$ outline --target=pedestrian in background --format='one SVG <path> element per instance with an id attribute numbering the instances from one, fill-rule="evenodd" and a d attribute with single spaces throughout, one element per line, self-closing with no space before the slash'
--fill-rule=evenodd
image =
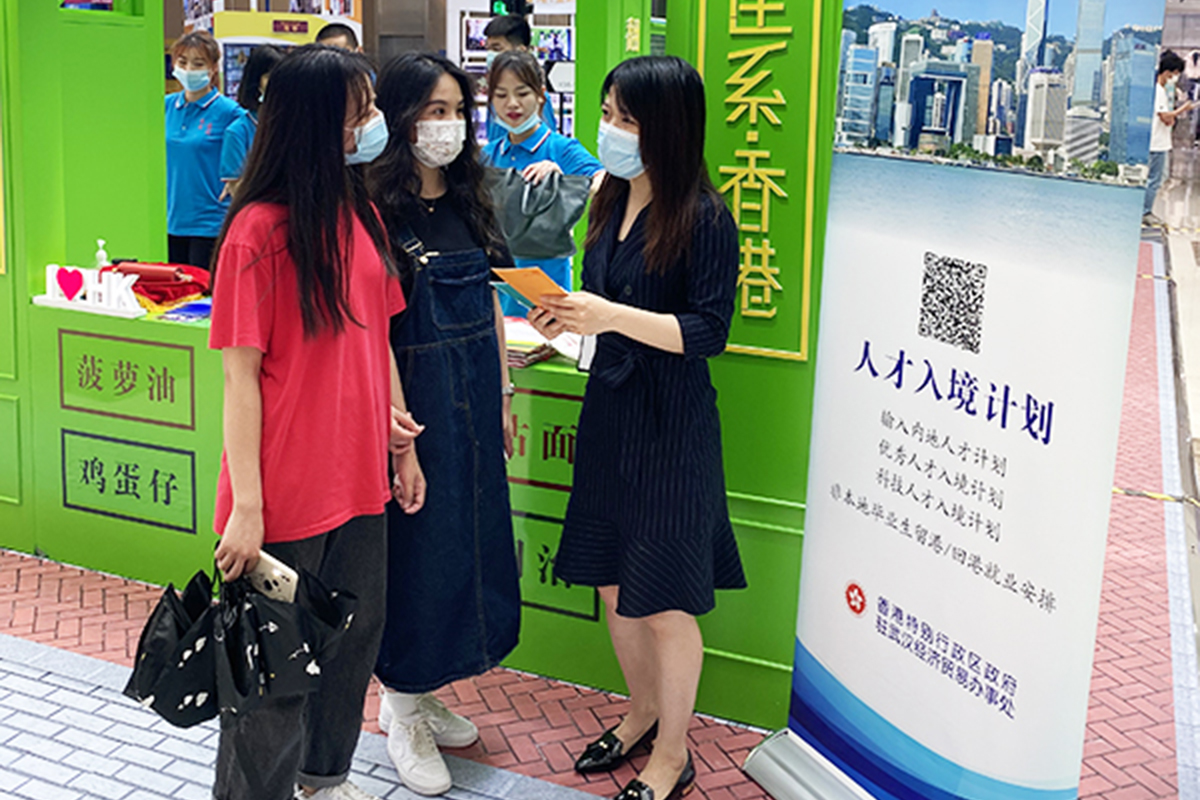
<path id="1" fill-rule="evenodd" d="M 1195 104 L 1189 101 L 1176 108 L 1176 82 L 1187 66 L 1182 58 L 1172 51 L 1165 51 L 1160 58 L 1155 89 L 1155 102 L 1152 123 L 1149 162 L 1149 175 L 1144 198 L 1143 225 L 1164 226 L 1165 222 L 1152 211 L 1164 178 L 1168 157 L 1172 147 L 1172 132 L 1177 119 L 1194 108 Z"/>

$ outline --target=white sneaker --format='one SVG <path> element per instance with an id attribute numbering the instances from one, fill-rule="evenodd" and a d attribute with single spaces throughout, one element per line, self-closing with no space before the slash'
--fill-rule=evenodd
<path id="1" fill-rule="evenodd" d="M 417 703 L 418 713 L 428 721 L 436 743 L 439 747 L 462 748 L 475 744 L 479 737 L 478 728 L 469 720 L 451 711 L 433 693 L 426 693 L 418 696 Z M 388 732 L 395 714 L 386 698 L 388 693 L 381 687 L 378 725 L 381 731 Z"/>
<path id="2" fill-rule="evenodd" d="M 469 720 L 449 710 L 444 703 L 431 693 L 425 693 L 418 697 L 417 706 L 421 715 L 429 724 L 436 743 L 442 747 L 463 748 L 474 744 L 479 738 L 478 728 Z"/>
<path id="3" fill-rule="evenodd" d="M 296 800 L 381 800 L 376 796 L 369 793 L 348 780 L 336 786 L 323 788 L 311 795 L 306 795 L 302 789 L 297 788 L 295 795 Z"/>
<path id="4" fill-rule="evenodd" d="M 393 718 L 388 729 L 387 751 L 400 779 L 411 791 L 430 796 L 443 794 L 452 787 L 451 776 L 434 739 L 429 723 L 423 716 L 418 715 L 410 721 L 400 718 Z"/>

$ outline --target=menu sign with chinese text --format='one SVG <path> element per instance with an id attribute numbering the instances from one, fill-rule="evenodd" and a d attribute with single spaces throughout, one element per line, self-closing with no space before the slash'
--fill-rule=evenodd
<path id="1" fill-rule="evenodd" d="M 514 453 L 508 464 L 508 481 L 513 484 L 560 494 L 563 506 L 570 491 L 576 452 L 577 421 L 582 396 L 518 389 L 512 404 L 514 439 Z M 554 575 L 554 563 L 563 524 L 560 511 L 550 515 L 516 507 L 513 511 L 522 605 L 594 622 L 599 620 L 599 595 L 593 587 L 569 584 Z M 539 397 L 537 418 L 532 414 L 532 398 Z"/>
<path id="2" fill-rule="evenodd" d="M 193 349 L 189 347 L 64 330 L 59 330 L 61 406 L 65 409 L 185 429 L 194 429 Z"/>
<path id="3" fill-rule="evenodd" d="M 195 490 L 195 457 L 193 452 L 127 441 L 64 429 L 61 433 L 63 505 L 68 508 L 188 533 L 196 533 Z"/>
<path id="4" fill-rule="evenodd" d="M 729 206 L 738 225 L 740 260 L 737 298 L 728 351 L 793 360 L 809 359 L 808 325 L 810 313 L 816 195 L 815 154 L 817 115 L 819 36 L 822 3 L 793 0 L 707 0 L 702 3 L 700 58 L 709 98 L 706 156 L 715 184 Z"/>

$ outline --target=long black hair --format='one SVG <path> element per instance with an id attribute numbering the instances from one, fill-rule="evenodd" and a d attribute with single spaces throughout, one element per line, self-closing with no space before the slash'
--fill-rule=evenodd
<path id="1" fill-rule="evenodd" d="M 242 210 L 254 203 L 276 203 L 288 207 L 287 250 L 295 264 L 299 288 L 299 302 L 306 334 L 312 337 L 328 326 L 340 333 L 348 319 L 357 325 L 348 300 L 348 245 L 352 237 L 353 215 L 357 215 L 389 271 L 394 273 L 386 233 L 368 198 L 359 170 L 345 163 L 344 134 L 348 108 L 366 109 L 370 102 L 369 62 L 363 57 L 332 47 L 308 44 L 289 53 L 271 73 L 270 90 L 260 110 L 259 125 L 238 190 L 228 212 L 215 250 L 218 254 L 231 223 Z"/>
<path id="2" fill-rule="evenodd" d="M 662 272 L 689 256 L 693 230 L 706 198 L 718 212 L 723 204 L 709 176 L 704 157 L 706 109 L 703 81 L 694 68 L 683 59 L 672 56 L 644 56 L 623 61 L 606 76 L 601 93 L 602 103 L 612 90 L 617 109 L 639 123 L 641 156 L 653 190 L 653 201 L 648 209 L 644 255 L 648 270 Z M 592 203 L 586 242 L 589 248 L 599 240 L 610 218 L 628 195 L 630 182 L 608 174 Z"/>
<path id="3" fill-rule="evenodd" d="M 276 46 L 264 44 L 258 46 L 253 49 L 243 69 L 242 77 L 237 94 L 237 103 L 248 111 L 256 113 L 260 106 L 259 98 L 262 93 L 260 88 L 262 77 L 270 73 L 283 57 L 281 50 Z"/>
<path id="4" fill-rule="evenodd" d="M 367 181 L 371 196 L 393 233 L 421 213 L 419 197 L 421 182 L 410 141 L 418 119 L 442 75 L 449 74 L 461 87 L 468 130 L 462 153 L 451 163 L 443 168 L 449 198 L 460 214 L 474 241 L 495 259 L 505 252 L 505 246 L 484 181 L 486 172 L 480 160 L 478 144 L 471 129 L 474 105 L 472 80 L 466 73 L 447 59 L 429 53 L 408 53 L 391 60 L 381 69 L 376 86 L 376 104 L 386 117 L 391 137 L 385 150 L 367 169 Z M 412 266 L 404 259 L 401 271 Z"/>

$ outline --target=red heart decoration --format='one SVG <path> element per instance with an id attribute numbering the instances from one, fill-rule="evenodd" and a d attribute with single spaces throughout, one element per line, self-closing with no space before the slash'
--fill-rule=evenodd
<path id="1" fill-rule="evenodd" d="M 59 268 L 56 275 L 56 279 L 60 288 L 68 300 L 74 300 L 81 293 L 84 283 L 84 279 L 82 273 L 78 270 L 66 268 Z"/>

